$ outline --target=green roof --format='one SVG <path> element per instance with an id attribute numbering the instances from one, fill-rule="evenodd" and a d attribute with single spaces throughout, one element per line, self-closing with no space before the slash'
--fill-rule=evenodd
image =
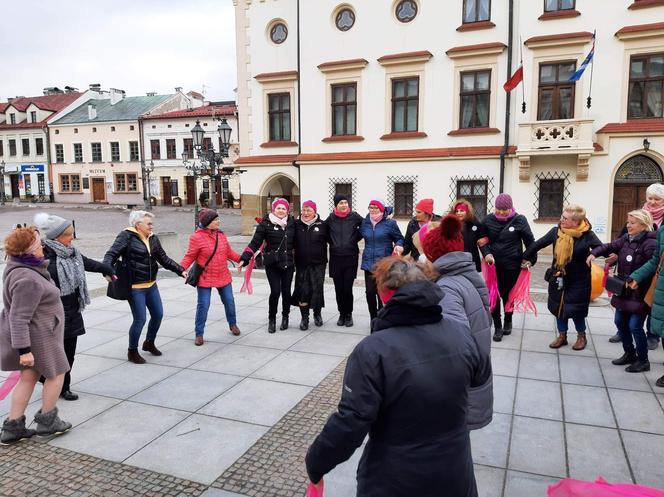
<path id="1" fill-rule="evenodd" d="M 80 124 L 100 122 L 136 120 L 142 115 L 148 112 L 156 106 L 162 103 L 173 96 L 171 95 L 158 95 L 154 96 L 126 97 L 112 106 L 109 99 L 96 99 L 90 100 L 51 124 L 51 125 L 72 124 Z M 88 114 L 88 104 L 92 103 L 96 106 L 97 115 L 95 119 L 89 119 Z"/>

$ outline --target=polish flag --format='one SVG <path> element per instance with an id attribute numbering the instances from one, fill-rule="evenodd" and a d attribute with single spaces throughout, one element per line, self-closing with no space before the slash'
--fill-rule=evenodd
<path id="1" fill-rule="evenodd" d="M 523 66 L 520 66 L 512 76 L 503 86 L 504 90 L 507 92 L 509 92 L 516 88 L 523 80 Z"/>

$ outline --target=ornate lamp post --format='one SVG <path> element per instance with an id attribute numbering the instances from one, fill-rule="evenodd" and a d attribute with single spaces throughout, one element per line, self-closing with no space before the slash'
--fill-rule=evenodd
<path id="1" fill-rule="evenodd" d="M 203 148 L 205 131 L 200 125 L 199 119 L 191 131 L 194 150 L 201 163 L 200 170 L 205 172 L 204 176 L 209 176 L 212 184 L 210 199 L 210 208 L 217 209 L 216 201 L 217 181 L 220 175 L 220 171 L 223 167 L 223 159 L 228 157 L 228 152 L 232 130 L 225 118 L 219 119 L 218 131 L 220 138 L 220 152 L 215 152 L 213 143 L 206 149 Z"/>
<path id="2" fill-rule="evenodd" d="M 182 155 L 183 164 L 187 170 L 188 174 L 192 175 L 194 179 L 193 183 L 194 197 L 194 230 L 198 225 L 198 214 L 199 210 L 198 206 L 197 185 L 198 178 L 202 176 L 202 168 L 201 163 L 189 162 L 188 152 L 184 151 Z"/>
<path id="3" fill-rule="evenodd" d="M 0 195 L 0 205 L 5 205 L 5 183 L 4 179 L 5 167 L 5 162 L 4 160 L 0 162 L 0 188 L 1 186 Z"/>
<path id="4" fill-rule="evenodd" d="M 149 165 L 146 165 L 144 159 L 141 162 L 141 168 L 143 180 L 144 192 L 144 208 L 146 211 L 150 211 L 152 207 L 151 200 L 150 175 L 155 169 L 154 163 L 151 159 Z"/>

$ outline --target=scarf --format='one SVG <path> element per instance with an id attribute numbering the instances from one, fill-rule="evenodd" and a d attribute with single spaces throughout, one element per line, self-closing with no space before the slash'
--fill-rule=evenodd
<path id="1" fill-rule="evenodd" d="M 268 217 L 270 221 L 271 222 L 285 230 L 287 225 L 288 219 L 289 218 L 285 217 L 282 219 L 278 218 L 274 213 L 269 213 Z"/>
<path id="2" fill-rule="evenodd" d="M 649 207 L 646 202 L 643 206 L 643 210 L 647 211 L 651 216 L 655 225 L 659 228 L 664 221 L 664 206 L 656 208 Z"/>
<path id="3" fill-rule="evenodd" d="M 372 227 L 374 227 L 383 219 L 384 215 L 381 211 L 377 214 L 370 214 L 370 220 L 372 224 Z"/>
<path id="4" fill-rule="evenodd" d="M 497 215 L 499 214 L 495 213 L 494 214 L 497 220 L 503 222 L 507 221 L 511 219 L 517 215 L 516 211 L 513 208 L 511 212 L 509 215 L 505 216 Z"/>
<path id="5" fill-rule="evenodd" d="M 575 239 L 577 239 L 590 230 L 590 225 L 585 218 L 579 226 L 579 227 L 571 229 L 558 227 L 558 237 L 554 249 L 555 263 L 558 270 L 563 271 L 566 265 L 571 261 Z"/>
<path id="6" fill-rule="evenodd" d="M 74 246 L 67 247 L 58 241 L 46 239 L 43 243 L 55 252 L 56 256 L 56 266 L 61 294 L 61 296 L 65 296 L 73 294 L 78 288 L 79 292 L 78 297 L 79 309 L 81 312 L 90 301 L 85 275 L 84 261 L 81 253 Z"/>
<path id="7" fill-rule="evenodd" d="M 310 226 L 315 222 L 317 221 L 317 216 L 316 216 L 309 221 L 304 220 L 301 215 L 300 220 L 302 220 L 300 221 L 306 225 L 306 226 Z"/>
<path id="8" fill-rule="evenodd" d="M 12 256 L 15 260 L 26 265 L 38 267 L 46 260 L 44 257 L 38 257 L 31 253 L 27 254 L 16 256 Z"/>
<path id="9" fill-rule="evenodd" d="M 351 212 L 351 210 L 350 209 L 346 210 L 348 211 L 342 212 L 335 208 L 334 213 L 337 217 L 342 218 L 346 218 Z"/>

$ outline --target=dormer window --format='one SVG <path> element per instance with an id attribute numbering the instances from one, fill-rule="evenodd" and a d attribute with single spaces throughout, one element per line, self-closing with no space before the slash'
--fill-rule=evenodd
<path id="1" fill-rule="evenodd" d="M 16 123 L 16 115 L 13 113 L 12 113 L 9 115 L 10 119 L 10 124 L 15 125 Z"/>
<path id="2" fill-rule="evenodd" d="M 37 115 L 36 111 L 31 111 L 30 114 L 31 123 L 36 123 L 37 121 Z"/>

